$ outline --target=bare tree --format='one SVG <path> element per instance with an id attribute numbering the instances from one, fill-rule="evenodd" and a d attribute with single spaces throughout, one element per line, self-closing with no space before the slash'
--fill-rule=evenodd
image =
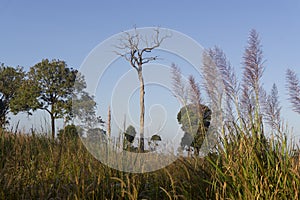
<path id="1" fill-rule="evenodd" d="M 116 53 L 126 59 L 135 70 L 137 71 L 140 84 L 140 140 L 139 149 L 142 153 L 144 150 L 144 116 L 145 110 L 144 99 L 145 91 L 144 87 L 143 70 L 143 65 L 156 60 L 159 56 L 151 56 L 153 55 L 148 56 L 147 54 L 151 53 L 154 49 L 158 48 L 164 40 L 170 36 L 166 34 L 166 35 L 161 36 L 159 28 L 155 28 L 152 36 L 150 42 L 147 37 L 140 34 L 136 28 L 134 33 L 125 32 L 123 36 L 120 39 L 120 44 L 115 47 L 119 50 Z"/>

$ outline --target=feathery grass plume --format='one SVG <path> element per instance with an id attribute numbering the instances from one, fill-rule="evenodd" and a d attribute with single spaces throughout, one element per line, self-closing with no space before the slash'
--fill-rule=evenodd
<path id="1" fill-rule="evenodd" d="M 261 110 L 261 100 L 264 93 L 263 89 L 261 86 L 261 80 L 264 70 L 264 66 L 263 55 L 260 42 L 259 35 L 253 28 L 250 32 L 248 40 L 248 44 L 245 50 L 243 58 L 244 59 L 243 64 L 243 70 L 244 68 L 242 86 L 243 90 L 241 103 L 241 107 L 249 109 L 244 112 L 245 117 L 247 113 L 250 118 L 254 115 L 254 121 L 250 120 L 252 124 L 251 126 L 254 125 L 254 132 L 262 132 L 261 125 L 262 127 L 261 114 L 260 108 Z"/>
<path id="2" fill-rule="evenodd" d="M 189 84 L 190 88 L 189 93 L 189 97 L 191 102 L 196 105 L 200 105 L 202 100 L 201 98 L 201 94 L 199 85 L 198 82 L 197 84 L 193 75 L 190 75 L 189 78 Z"/>
<path id="3" fill-rule="evenodd" d="M 278 130 L 280 130 L 281 116 L 280 117 L 281 108 L 279 100 L 278 91 L 276 84 L 274 83 L 272 87 L 271 92 L 267 97 L 266 99 L 266 103 L 264 106 L 264 111 L 266 123 L 273 129 Z"/>
<path id="4" fill-rule="evenodd" d="M 254 118 L 254 116 L 255 102 L 253 97 L 251 94 L 249 87 L 246 86 L 248 85 L 243 85 L 243 87 L 240 99 L 240 104 L 241 116 L 243 120 L 244 120 L 246 124 L 250 124 Z"/>
<path id="5" fill-rule="evenodd" d="M 203 64 L 201 68 L 203 80 L 204 81 L 203 85 L 206 92 L 213 105 L 218 107 L 221 108 L 222 103 L 223 91 L 223 87 L 222 78 L 220 74 L 219 70 L 216 65 L 209 52 L 210 51 L 204 51 L 202 57 L 203 55 Z"/>
<path id="6" fill-rule="evenodd" d="M 172 63 L 171 67 L 172 79 L 173 90 L 175 97 L 179 100 L 182 105 L 186 105 L 187 103 L 187 97 L 188 95 L 185 88 L 185 84 L 182 79 L 182 76 L 180 68 L 173 63 Z"/>
<path id="7" fill-rule="evenodd" d="M 189 87 L 190 85 L 189 95 L 191 103 L 196 106 L 197 111 L 196 112 L 198 116 L 198 127 L 199 125 L 197 132 L 198 135 L 200 135 L 202 136 L 197 139 L 202 141 L 198 141 L 199 143 L 203 143 L 203 139 L 200 139 L 201 137 L 204 138 L 207 131 L 206 129 L 208 128 L 206 125 L 206 128 L 203 119 L 205 118 L 204 114 L 210 113 L 206 111 L 208 108 L 206 106 L 202 105 L 202 101 L 200 89 L 199 85 L 195 80 L 194 76 L 190 74 L 189 79 Z M 195 137 L 194 140 L 197 140 Z M 197 153 L 198 155 L 198 152 Z"/>
<path id="8" fill-rule="evenodd" d="M 238 90 L 238 83 L 236 75 L 234 71 L 234 69 L 231 65 L 224 52 L 222 49 L 216 46 L 214 48 L 210 49 L 209 50 L 209 54 L 217 67 L 221 73 L 224 86 L 224 89 L 227 96 L 233 98 L 236 96 L 237 96 Z"/>
<path id="9" fill-rule="evenodd" d="M 286 73 L 287 86 L 286 86 L 288 90 L 289 97 L 289 101 L 291 102 L 293 109 L 293 111 L 298 113 L 299 115 L 300 113 L 300 83 L 296 73 L 293 70 L 289 69 L 288 69 Z"/>
<path id="10" fill-rule="evenodd" d="M 233 103 L 235 106 L 235 108 L 239 118 L 240 114 L 239 113 L 238 102 L 238 98 L 239 86 L 237 78 L 233 68 L 230 63 L 222 49 L 216 46 L 213 48 L 208 50 L 210 56 L 213 61 L 220 72 L 222 79 L 224 87 L 224 91 L 226 96 L 225 102 L 226 106 L 226 114 L 229 121 L 233 121 L 235 117 L 234 116 Z"/>
<path id="11" fill-rule="evenodd" d="M 186 108 L 187 116 L 187 125 L 189 128 L 191 133 L 192 132 L 193 132 L 192 128 L 192 124 L 190 116 L 189 109 L 187 109 L 187 105 L 189 104 L 189 98 L 188 100 L 189 93 L 188 95 L 188 90 L 186 90 L 185 82 L 182 79 L 182 74 L 180 68 L 173 63 L 172 62 L 171 68 L 172 78 L 172 82 L 174 95 L 179 101 L 184 108 Z"/>
<path id="12" fill-rule="evenodd" d="M 259 94 L 260 80 L 264 71 L 264 64 L 262 51 L 259 36 L 257 32 L 254 29 L 250 31 L 250 34 L 248 40 L 248 45 L 245 50 L 243 58 L 244 60 L 243 65 L 244 63 L 244 71 L 243 78 L 244 84 L 249 84 L 250 88 L 254 91 L 257 96 L 256 98 L 258 98 L 259 97 L 258 92 Z"/>

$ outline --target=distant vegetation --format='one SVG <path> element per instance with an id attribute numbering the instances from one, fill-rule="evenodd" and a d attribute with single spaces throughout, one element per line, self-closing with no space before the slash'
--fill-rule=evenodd
<path id="1" fill-rule="evenodd" d="M 20 67 L 15 68 L 2 65 L 0 69 L 0 92 L 1 96 L 0 101 L 0 127 L 4 129 L 9 122 L 9 120 L 7 116 L 9 112 L 16 114 L 20 112 L 25 112 L 31 115 L 38 109 L 46 111 L 50 115 L 52 140 L 55 138 L 55 120 L 59 118 L 63 118 L 65 122 L 68 122 L 76 117 L 85 122 L 94 125 L 102 122 L 101 118 L 97 117 L 95 113 L 96 104 L 92 97 L 85 91 L 86 85 L 84 78 L 77 70 L 67 67 L 66 61 L 42 59 L 43 60 L 30 68 L 29 72 L 26 72 Z"/>
<path id="2" fill-rule="evenodd" d="M 109 168 L 94 158 L 86 149 L 81 140 L 77 139 L 81 133 L 79 129 L 71 124 L 59 131 L 58 138 L 51 138 L 44 134 L 32 132 L 31 134 L 13 133 L 5 130 L 5 125 L 8 121 L 7 113 L 20 106 L 26 110 L 35 110 L 32 108 L 48 108 L 46 103 L 45 98 L 59 92 L 53 89 L 49 96 L 40 96 L 47 94 L 40 88 L 31 89 L 42 85 L 29 82 L 34 80 L 20 68 L 1 67 L 0 76 L 1 101 L 0 101 L 2 129 L 0 131 L 0 199 L 7 199 L 299 199 L 300 183 L 300 154 L 299 147 L 288 137 L 291 132 L 283 122 L 277 88 L 275 83 L 269 93 L 264 90 L 261 80 L 265 66 L 259 37 L 256 31 L 251 30 L 243 58 L 243 75 L 240 82 L 237 77 L 224 52 L 217 47 L 207 50 L 203 55 L 203 62 L 202 71 L 203 83 L 197 83 L 192 75 L 188 78 L 188 84 L 183 81 L 181 72 L 179 67 L 173 66 L 173 88 L 175 96 L 179 99 L 183 106 L 179 112 L 177 117 L 188 140 L 182 139 L 182 147 L 189 152 L 189 156 L 180 155 L 176 161 L 163 169 L 153 172 L 139 174 L 127 173 Z M 213 106 L 218 105 L 222 110 L 217 116 L 221 123 L 220 132 L 212 149 L 202 158 L 199 148 L 209 132 L 208 129 L 215 124 Z M 291 70 L 287 70 L 287 88 L 294 111 L 300 114 L 300 86 L 297 74 Z M 32 90 L 40 92 L 38 96 L 28 95 L 28 99 L 35 97 L 35 107 L 29 104 L 18 104 L 18 92 L 20 88 L 13 88 L 16 86 L 25 87 L 21 90 Z M 132 145 L 136 134 L 134 127 L 129 126 L 124 134 L 125 147 L 130 150 L 135 148 Z M 93 127 L 86 132 L 87 137 L 95 141 L 103 139 L 104 131 L 98 127 Z M 149 145 L 154 151 L 161 138 L 156 135 L 151 138 L 153 143 Z M 83 94 L 78 96 L 90 101 L 89 108 L 94 108 L 93 99 L 85 94 L 82 86 Z M 77 114 L 90 113 L 84 116 L 94 115 L 93 111 L 88 109 Z M 63 98 L 59 104 L 67 105 L 69 98 Z M 66 82 L 57 79 L 51 79 L 53 84 Z M 205 97 L 210 100 L 209 105 L 205 105 Z M 39 66 L 50 61 L 43 61 L 31 70 Z M 60 113 L 59 117 L 70 113 L 66 112 Z M 67 74 L 76 72 L 68 69 Z"/>

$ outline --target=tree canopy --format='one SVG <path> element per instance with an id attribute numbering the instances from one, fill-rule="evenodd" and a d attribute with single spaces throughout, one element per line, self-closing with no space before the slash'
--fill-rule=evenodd
<path id="1" fill-rule="evenodd" d="M 1 64 L 0 69 L 0 128 L 4 128 L 7 123 L 8 125 L 8 118 L 7 116 L 13 106 L 14 100 L 16 98 L 17 92 L 24 79 L 25 73 L 23 70 L 23 68 L 19 67 L 16 68 L 4 66 L 4 64 Z"/>
<path id="2" fill-rule="evenodd" d="M 136 132 L 135 128 L 131 125 L 129 126 L 128 126 L 125 133 L 124 132 L 126 140 L 131 143 L 132 143 L 136 135 Z"/>
<path id="3" fill-rule="evenodd" d="M 29 113 L 38 109 L 46 111 L 50 115 L 51 123 L 51 128 L 52 138 L 55 138 L 55 119 L 63 118 L 67 121 L 80 111 L 84 110 L 91 115 L 95 114 L 95 110 L 96 104 L 91 96 L 84 91 L 86 84 L 84 79 L 77 70 L 67 67 L 66 61 L 56 60 L 49 61 L 48 59 L 45 59 L 30 68 L 30 70 L 27 74 L 27 78 L 20 88 L 23 92 L 18 92 L 17 97 L 14 102 L 13 112 L 16 113 L 21 111 L 25 111 Z M 74 112 L 72 112 L 72 101 L 74 98 L 78 108 L 79 102 L 81 107 Z M 81 116 L 82 120 L 83 116 Z"/>
<path id="4" fill-rule="evenodd" d="M 186 148 L 193 147 L 195 151 L 196 154 L 198 154 L 205 137 L 210 124 L 211 116 L 211 111 L 207 106 L 203 105 L 190 104 L 181 108 L 177 115 L 177 119 L 180 125 L 181 123 L 182 127 L 183 132 L 184 130 L 184 135 L 181 141 L 181 146 L 182 148 Z"/>

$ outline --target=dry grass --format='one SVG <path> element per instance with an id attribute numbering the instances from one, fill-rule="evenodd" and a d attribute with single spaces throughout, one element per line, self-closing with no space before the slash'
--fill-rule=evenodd
<path id="1" fill-rule="evenodd" d="M 0 199 L 229 199 L 252 199 L 256 198 L 269 199 L 298 199 L 300 188 L 300 181 L 299 157 L 293 157 L 293 151 L 286 146 L 287 141 L 283 138 L 274 138 L 270 139 L 267 146 L 268 150 L 261 152 L 256 151 L 256 145 L 251 137 L 245 133 L 243 138 L 233 137 L 227 138 L 226 149 L 222 148 L 218 153 L 211 154 L 204 158 L 190 158 L 180 157 L 176 162 L 165 168 L 151 173 L 137 174 L 126 173 L 108 168 L 92 157 L 79 140 L 62 144 L 57 141 L 53 141 L 43 136 L 34 136 L 6 133 L 1 132 L 0 141 Z"/>

